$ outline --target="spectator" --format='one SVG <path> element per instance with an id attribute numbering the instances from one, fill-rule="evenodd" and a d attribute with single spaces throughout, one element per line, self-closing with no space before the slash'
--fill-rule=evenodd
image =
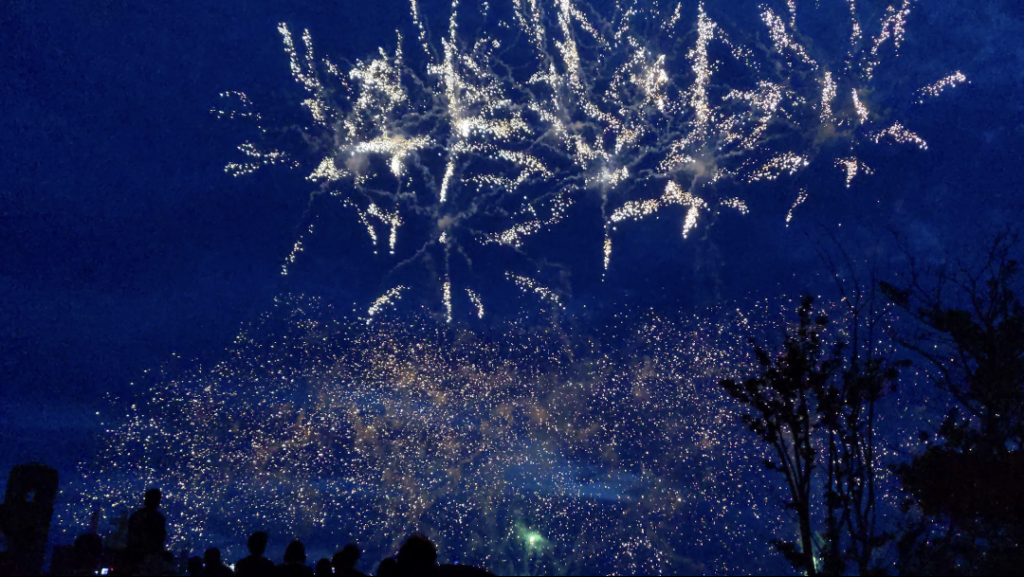
<path id="1" fill-rule="evenodd" d="M 392 557 L 388 557 L 381 561 L 378 567 L 377 573 L 377 577 L 392 577 L 399 574 L 398 565 L 396 559 Z"/>
<path id="2" fill-rule="evenodd" d="M 248 540 L 247 545 L 250 555 L 237 563 L 235 574 L 240 577 L 244 576 L 255 577 L 267 577 L 274 574 L 275 566 L 273 562 L 263 556 L 269 540 L 269 536 L 266 532 L 260 531 L 251 535 Z"/>
<path id="3" fill-rule="evenodd" d="M 204 566 L 203 559 L 199 557 L 192 557 L 188 560 L 187 567 L 187 572 L 189 576 L 194 577 L 198 577 L 203 574 Z"/>
<path id="4" fill-rule="evenodd" d="M 315 577 L 329 577 L 333 575 L 333 571 L 331 561 L 325 558 L 318 560 L 315 566 Z"/>
<path id="5" fill-rule="evenodd" d="M 204 569 L 202 575 L 209 577 L 225 577 L 234 575 L 234 572 L 222 562 L 222 556 L 219 548 L 209 548 L 204 555 Z"/>
<path id="6" fill-rule="evenodd" d="M 305 565 L 307 559 L 304 546 L 300 541 L 296 540 L 288 544 L 284 557 L 284 563 L 276 567 L 275 574 L 284 577 L 294 576 L 295 577 L 312 577 L 314 574 L 311 568 Z"/>
<path id="7" fill-rule="evenodd" d="M 339 552 L 335 554 L 332 560 L 335 575 L 347 577 L 366 577 L 366 575 L 354 567 L 361 556 L 361 552 L 359 548 L 356 544 L 352 543 L 347 545 Z"/>
<path id="8" fill-rule="evenodd" d="M 143 558 L 141 562 L 133 566 L 128 566 L 129 574 L 140 576 L 163 576 L 176 574 L 177 570 L 177 566 L 173 554 L 166 551 L 157 555 L 149 555 Z"/>
<path id="9" fill-rule="evenodd" d="M 413 533 L 406 541 L 399 550 L 397 558 L 397 570 L 404 575 L 418 575 L 429 574 L 435 571 L 437 567 L 437 550 L 435 544 L 425 535 L 421 533 Z"/>
<path id="10" fill-rule="evenodd" d="M 79 536 L 74 543 L 70 557 L 57 561 L 57 551 L 54 551 L 54 557 L 50 569 L 51 575 L 87 576 L 95 575 L 101 564 L 103 552 L 103 543 L 102 538 L 95 534 L 90 533 Z M 0 576 L 8 573 L 0 571 Z"/>
<path id="11" fill-rule="evenodd" d="M 129 517 L 126 552 L 134 563 L 141 563 L 149 557 L 160 557 L 164 550 L 164 545 L 167 535 L 165 517 L 158 511 L 163 497 L 158 489 L 151 489 L 145 493 L 144 506 Z"/>

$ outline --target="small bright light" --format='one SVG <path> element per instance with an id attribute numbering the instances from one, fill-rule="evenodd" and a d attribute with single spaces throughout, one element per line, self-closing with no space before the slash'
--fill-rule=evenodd
<path id="1" fill-rule="evenodd" d="M 543 536 L 538 532 L 534 531 L 529 531 L 525 534 L 525 538 L 527 545 L 531 548 L 537 548 L 543 545 L 545 540 Z"/>

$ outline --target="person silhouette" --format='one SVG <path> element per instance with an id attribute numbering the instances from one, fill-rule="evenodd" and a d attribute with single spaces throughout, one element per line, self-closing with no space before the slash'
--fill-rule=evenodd
<path id="1" fill-rule="evenodd" d="M 100 567 L 103 556 L 103 539 L 94 533 L 80 535 L 74 542 L 72 555 L 68 558 L 58 561 L 55 555 L 50 568 L 50 574 L 55 575 L 82 576 L 91 576 L 96 574 Z M 0 569 L 0 575 L 8 574 Z"/>
<path id="2" fill-rule="evenodd" d="M 399 574 L 397 562 L 394 557 L 389 557 L 382 560 L 378 566 L 377 573 L 376 572 L 377 577 L 391 577 Z"/>
<path id="3" fill-rule="evenodd" d="M 204 555 L 204 567 L 202 575 L 212 577 L 231 576 L 235 573 L 222 562 L 222 556 L 219 548 L 209 548 Z"/>
<path id="4" fill-rule="evenodd" d="M 323 558 L 316 563 L 314 573 L 316 577 L 328 577 L 334 575 L 331 560 Z"/>
<path id="5" fill-rule="evenodd" d="M 437 568 L 437 551 L 436 546 L 425 534 L 417 532 L 411 535 L 400 548 L 397 557 L 397 568 L 399 573 L 405 575 L 426 575 L 435 572 Z"/>
<path id="6" fill-rule="evenodd" d="M 166 523 L 165 517 L 158 510 L 162 501 L 162 495 L 159 489 L 150 489 L 145 494 L 143 507 L 130 516 L 128 525 L 126 553 L 133 562 L 140 563 L 148 558 L 161 556 L 167 536 Z"/>
<path id="7" fill-rule="evenodd" d="M 204 563 L 202 558 L 198 557 L 192 557 L 188 559 L 187 566 L 187 572 L 190 577 L 198 577 L 202 575 L 204 570 Z"/>
<path id="8" fill-rule="evenodd" d="M 290 543 L 286 549 L 284 557 L 284 563 L 276 567 L 275 574 L 284 577 L 290 576 L 301 577 L 312 577 L 314 574 L 312 569 L 305 564 L 307 558 L 304 545 L 300 541 L 296 540 Z"/>
<path id="9" fill-rule="evenodd" d="M 366 575 L 354 567 L 361 556 L 361 552 L 358 546 L 354 543 L 350 543 L 332 557 L 332 563 L 335 575 L 347 577 L 366 577 Z"/>
<path id="10" fill-rule="evenodd" d="M 267 577 L 274 574 L 275 564 L 264 556 L 265 551 L 269 540 L 269 535 L 265 532 L 259 531 L 252 534 L 247 541 L 247 545 L 250 555 L 239 561 L 236 566 L 235 575 L 239 576 L 260 577 Z"/>

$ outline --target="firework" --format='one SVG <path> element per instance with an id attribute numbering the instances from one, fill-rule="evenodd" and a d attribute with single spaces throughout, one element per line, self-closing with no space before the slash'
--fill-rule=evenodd
<path id="1" fill-rule="evenodd" d="M 308 30 L 297 40 L 288 25 L 280 25 L 285 52 L 311 122 L 298 128 L 318 152 L 312 155 L 245 142 L 241 147 L 247 162 L 228 164 L 227 171 L 239 177 L 271 164 L 308 170 L 307 178 L 356 211 L 376 250 L 378 238 L 388 234 L 390 255 L 396 255 L 400 228 L 416 220 L 427 237 L 410 239 L 402 257 L 384 268 L 443 262 L 437 283 L 445 317 L 480 314 L 485 296 L 478 285 L 465 310 L 451 300 L 454 288 L 471 283 L 451 259 L 472 265 L 465 247 L 479 245 L 519 254 L 529 262 L 543 255 L 544 245 L 529 240 L 564 222 L 570 206 L 579 202 L 600 204 L 606 238 L 593 252 L 607 270 L 613 263 L 613 238 L 635 228 L 617 226 L 661 211 L 682 221 L 683 239 L 703 220 L 699 215 L 729 210 L 747 211 L 744 199 L 719 193 L 727 186 L 796 179 L 827 149 L 823 137 L 848 150 L 842 156 L 825 160 L 843 170 L 848 188 L 856 177 L 873 173 L 856 155 L 861 148 L 892 143 L 928 149 L 924 138 L 876 110 L 892 107 L 863 100 L 874 89 L 879 68 L 900 53 L 913 7 L 909 0 L 889 7 L 877 24 L 863 24 L 856 1 L 848 0 L 851 32 L 842 54 L 819 53 L 797 28 L 800 8 L 795 0 L 760 9 L 763 30 L 730 32 L 711 17 L 707 5 L 635 6 L 604 16 L 578 0 L 512 0 L 510 5 L 476 7 L 453 2 L 442 38 L 431 39 L 416 1 L 410 1 L 413 52 L 400 32 L 393 47 L 345 69 L 316 54 Z M 217 112 L 222 116 L 256 122 L 263 134 L 274 134 L 243 92 L 224 93 L 234 105 Z M 924 101 L 968 80 L 958 71 L 908 97 Z M 537 275 L 539 267 L 500 275 L 510 280 Z M 298 261 L 300 243 L 284 263 L 284 274 Z M 469 18 L 463 12 L 480 8 L 480 18 Z M 492 262 L 508 260 L 509 253 L 497 253 Z M 806 185 L 797 204 L 809 199 Z M 565 289 L 548 282 L 553 293 Z"/>

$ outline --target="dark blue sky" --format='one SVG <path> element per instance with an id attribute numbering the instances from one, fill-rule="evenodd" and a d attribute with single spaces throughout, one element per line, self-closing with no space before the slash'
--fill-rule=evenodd
<path id="1" fill-rule="evenodd" d="M 110 411 L 104 393 L 124 391 L 128 382 L 174 355 L 216 360 L 241 325 L 266 308 L 274 295 L 286 290 L 331 291 L 335 301 L 364 304 L 379 287 L 359 285 L 344 277 L 377 265 L 349 261 L 363 255 L 335 255 L 335 266 L 313 267 L 289 286 L 278 273 L 302 223 L 310 186 L 292 174 L 271 171 L 245 180 L 225 176 L 223 164 L 236 159 L 237 127 L 209 114 L 223 90 L 244 90 L 258 102 L 292 106 L 299 93 L 289 76 L 276 29 L 278 21 L 311 28 L 320 52 L 355 59 L 369 54 L 407 20 L 407 2 L 301 1 L 131 2 L 127 0 L 73 0 L 66 2 L 7 0 L 0 9 L 0 346 L 0 472 L 26 459 L 55 463 L 68 475 L 73 463 L 92 454 L 97 411 Z M 865 258 L 884 257 L 891 231 L 906 235 L 917 249 L 937 254 L 1021 214 L 1020 178 L 1024 172 L 1024 26 L 1021 5 L 1013 1 L 934 0 L 921 3 L 910 25 L 902 63 L 930 79 L 961 68 L 973 84 L 901 117 L 932 144 L 927 154 L 901 148 L 877 153 L 875 176 L 846 191 L 833 171 L 834 186 L 812 197 L 800 216 L 800 225 L 786 229 L 782 220 L 793 190 L 762 187 L 748 217 L 728 216 L 685 246 L 681 242 L 651 259 L 663 242 L 655 228 L 620 241 L 622 256 L 607 285 L 594 285 L 595 268 L 581 268 L 572 282 L 577 302 L 699 307 L 721 300 L 799 291 L 818 282 L 806 272 L 817 263 L 812 235 L 823 228 L 834 231 Z M 600 230 L 567 226 L 554 239 L 599 238 Z"/>

